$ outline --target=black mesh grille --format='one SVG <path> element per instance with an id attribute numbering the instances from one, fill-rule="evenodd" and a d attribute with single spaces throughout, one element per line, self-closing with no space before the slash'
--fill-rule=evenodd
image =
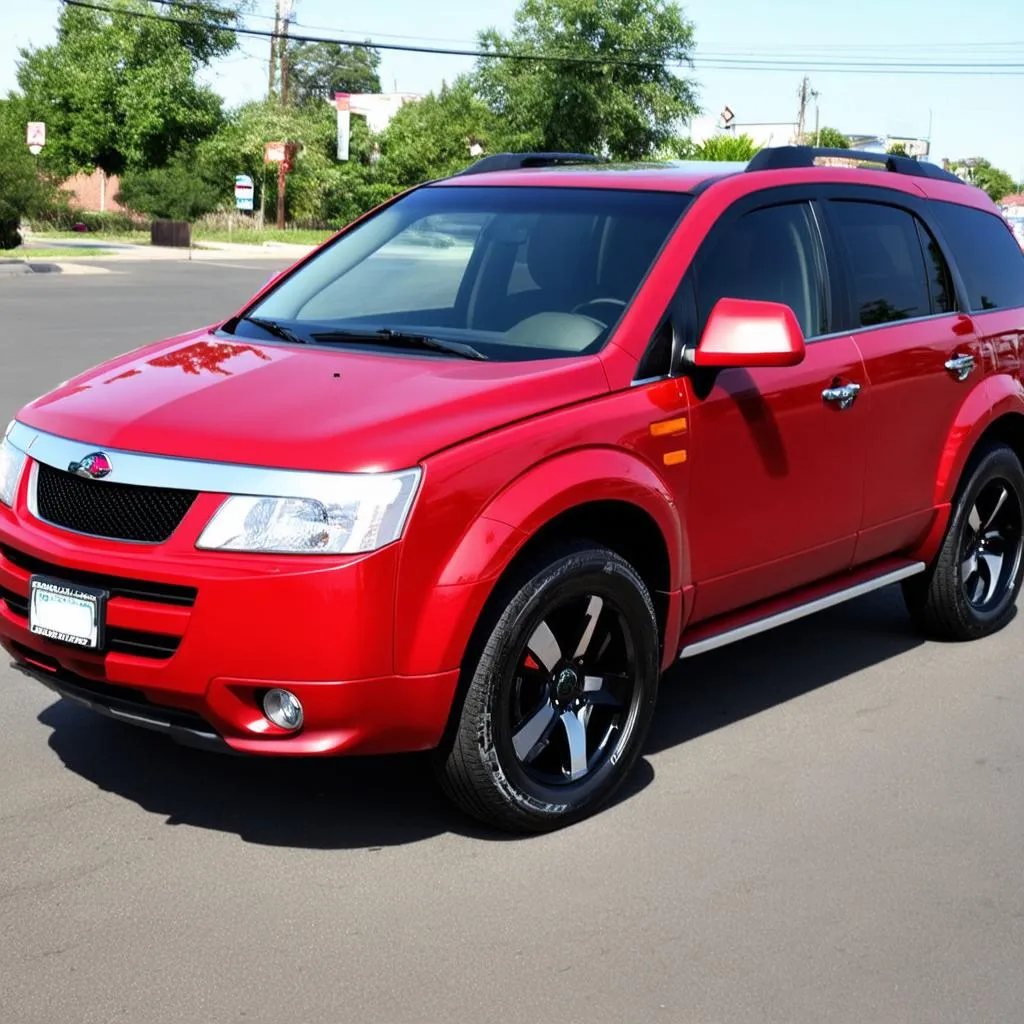
<path id="1" fill-rule="evenodd" d="M 190 607 L 194 605 L 198 591 L 194 588 L 79 571 L 44 561 L 0 543 L 0 555 L 13 565 L 28 573 L 54 577 L 70 583 L 107 590 L 112 598 L 123 597 L 136 600 Z"/>
<path id="2" fill-rule="evenodd" d="M 39 463 L 37 489 L 37 506 L 40 517 L 49 523 L 84 534 L 128 541 L 158 543 L 169 539 L 197 497 L 198 492 L 93 481 Z"/>

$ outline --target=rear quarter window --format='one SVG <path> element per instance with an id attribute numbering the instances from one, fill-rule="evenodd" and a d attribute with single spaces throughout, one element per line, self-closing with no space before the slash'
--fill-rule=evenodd
<path id="1" fill-rule="evenodd" d="M 951 203 L 936 201 L 931 204 L 931 209 L 950 247 L 966 288 L 969 308 L 972 312 L 1011 308 L 1024 308 L 1024 254 L 1009 227 L 998 214 Z"/>

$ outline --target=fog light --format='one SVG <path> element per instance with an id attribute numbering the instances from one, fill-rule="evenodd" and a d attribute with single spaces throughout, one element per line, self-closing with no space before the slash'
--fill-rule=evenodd
<path id="1" fill-rule="evenodd" d="M 272 723 L 283 729 L 294 731 L 302 725 L 303 719 L 303 710 L 301 702 L 293 693 L 281 688 L 275 688 L 268 691 L 263 699 L 263 709 L 266 716 Z"/>

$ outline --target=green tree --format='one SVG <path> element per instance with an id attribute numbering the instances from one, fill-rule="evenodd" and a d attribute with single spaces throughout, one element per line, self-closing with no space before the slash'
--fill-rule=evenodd
<path id="1" fill-rule="evenodd" d="M 473 162 L 469 147 L 475 142 L 492 152 L 501 141 L 499 124 L 484 102 L 475 95 L 471 81 L 460 77 L 450 86 L 444 85 L 439 93 L 405 105 L 397 112 L 383 133 L 380 142 L 381 158 L 378 173 L 399 188 L 406 187 L 457 172 Z"/>
<path id="2" fill-rule="evenodd" d="M 198 147 L 195 162 L 197 172 L 220 188 L 224 203 L 230 202 L 235 174 L 244 173 L 252 176 L 256 189 L 256 209 L 263 207 L 271 218 L 276 207 L 277 187 L 277 165 L 263 165 L 265 143 L 273 141 L 291 141 L 300 148 L 286 180 L 286 214 L 289 219 L 341 226 L 392 193 L 380 187 L 372 161 L 373 145 L 365 119 L 357 115 L 351 118 L 350 160 L 342 162 L 337 161 L 336 114 L 327 103 L 283 108 L 274 100 L 249 103 L 231 112 L 221 132 Z"/>
<path id="3" fill-rule="evenodd" d="M 698 160 L 734 162 L 749 161 L 758 152 L 760 148 L 749 135 L 720 134 L 712 136 L 696 147 L 692 158 Z"/>
<path id="4" fill-rule="evenodd" d="M 905 144 L 901 143 L 892 143 L 886 150 L 887 154 L 902 156 L 909 156 Z"/>
<path id="5" fill-rule="evenodd" d="M 171 11 L 184 24 L 157 18 L 134 16 L 166 12 L 167 6 L 142 0 L 112 0 L 104 11 L 72 7 L 61 8 L 54 45 L 22 50 L 17 75 L 29 117 L 48 124 L 47 146 L 43 154 L 43 164 L 64 175 L 97 167 L 116 175 L 131 165 L 142 168 L 162 166 L 179 150 L 214 133 L 222 118 L 221 100 L 213 91 L 196 83 L 197 72 L 212 60 L 231 51 L 236 45 L 235 34 L 217 27 L 236 14 L 242 4 L 216 5 L 197 0 L 172 4 Z"/>
<path id="6" fill-rule="evenodd" d="M 381 93 L 381 85 L 378 72 L 381 58 L 380 52 L 374 49 L 348 46 L 335 43 L 297 43 L 289 46 L 287 51 L 289 100 L 297 104 L 313 101 L 331 100 L 336 92 L 365 93 Z"/>
<path id="7" fill-rule="evenodd" d="M 40 172 L 36 158 L 31 155 L 25 144 L 25 120 L 22 107 L 17 100 L 0 100 L 0 249 L 13 248 L 20 244 L 21 238 L 18 228 L 22 218 L 38 215 L 53 205 L 58 199 L 55 183 Z"/>
<path id="8" fill-rule="evenodd" d="M 806 144 L 823 148 L 849 150 L 851 145 L 849 137 L 833 127 L 823 126 L 816 132 L 807 133 Z"/>
<path id="9" fill-rule="evenodd" d="M 617 159 L 636 160 L 650 156 L 679 133 L 680 127 L 697 112 L 694 84 L 674 72 L 678 66 L 690 62 L 694 30 L 676 3 L 665 0 L 525 0 L 517 11 L 511 35 L 503 36 L 494 28 L 481 33 L 480 44 L 485 51 L 514 54 L 510 58 L 488 57 L 479 59 L 475 75 L 476 90 L 502 122 L 506 149 L 600 152 Z M 520 59 L 536 55 L 587 58 L 587 63 Z"/>
<path id="10" fill-rule="evenodd" d="M 970 179 L 972 183 L 983 189 L 995 203 L 1016 191 L 1016 184 L 1012 176 L 1008 172 L 993 166 L 987 159 L 976 159 L 973 163 Z"/>

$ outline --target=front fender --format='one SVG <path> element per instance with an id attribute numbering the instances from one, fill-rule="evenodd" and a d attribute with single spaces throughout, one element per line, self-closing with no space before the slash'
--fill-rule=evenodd
<path id="1" fill-rule="evenodd" d="M 557 456 L 535 466 L 512 482 L 488 506 L 484 513 L 487 519 L 514 528 L 523 539 L 533 535 L 563 512 L 595 501 L 619 501 L 637 506 L 650 515 L 660 529 L 669 553 L 670 590 L 681 587 L 683 573 L 688 567 L 684 562 L 684 540 L 679 510 L 665 483 L 647 463 L 623 451 L 610 448 L 588 448 Z M 502 551 L 495 551 L 496 556 L 481 562 L 475 569 L 478 579 L 492 578 L 503 571 L 509 560 Z M 461 559 L 461 546 L 451 565 Z"/>
<path id="2" fill-rule="evenodd" d="M 500 576 L 532 536 L 559 515 L 581 505 L 597 501 L 622 501 L 644 510 L 659 527 L 668 549 L 670 589 L 677 592 L 688 569 L 685 540 L 678 508 L 663 480 L 641 459 L 613 448 L 588 448 L 555 456 L 528 469 L 502 489 L 471 524 L 423 597 L 417 612 L 400 616 L 407 623 L 396 653 L 401 674 L 424 673 L 424 666 L 445 666 L 436 671 L 445 671 L 459 666 L 477 621 Z"/>

